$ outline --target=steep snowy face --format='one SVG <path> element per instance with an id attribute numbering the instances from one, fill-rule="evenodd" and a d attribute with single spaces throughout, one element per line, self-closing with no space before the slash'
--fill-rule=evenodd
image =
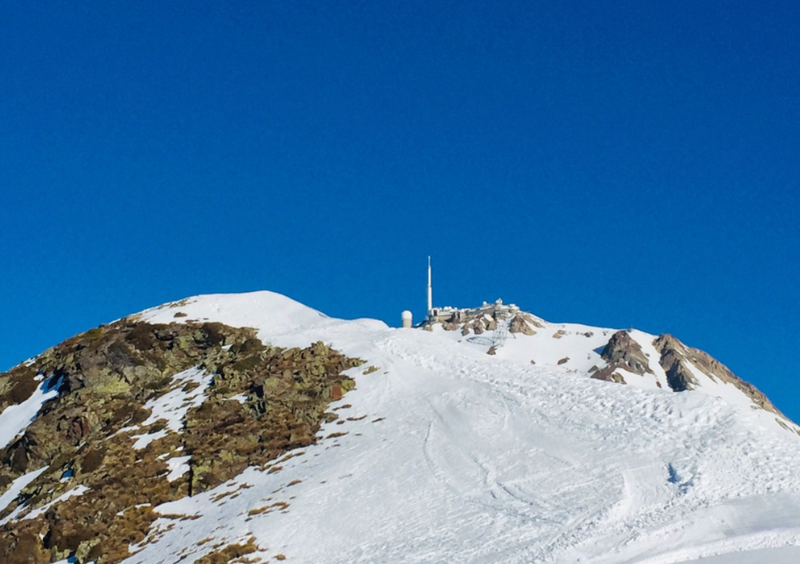
<path id="1" fill-rule="evenodd" d="M 667 336 L 550 322 L 518 310 L 506 317 L 484 313 L 429 324 L 429 329 L 393 329 L 376 320 L 335 320 L 288 298 L 268 292 L 197 296 L 141 312 L 68 340 L 0 378 L 0 409 L 24 405 L 25 417 L 7 416 L 9 445 L 0 450 L 0 560 L 11 564 L 46 563 L 67 558 L 82 563 L 183 564 L 235 561 L 315 563 L 508 563 L 671 564 L 717 554 L 716 564 L 800 561 L 800 436 L 764 400 L 756 410 L 757 394 L 708 356 Z"/>
<path id="2" fill-rule="evenodd" d="M 718 397 L 736 406 L 763 411 L 761 419 L 767 424 L 773 424 L 800 435 L 800 428 L 783 415 L 756 387 L 733 374 L 727 367 L 704 352 L 687 346 L 669 334 L 657 336 L 633 329 L 618 330 L 565 323 L 551 323 L 531 314 L 501 305 L 489 304 L 470 310 L 453 310 L 438 314 L 437 318 L 423 323 L 422 328 L 443 334 L 463 344 L 503 358 L 583 375 L 594 379 L 648 389 L 670 390 L 674 392 L 696 391 Z"/>

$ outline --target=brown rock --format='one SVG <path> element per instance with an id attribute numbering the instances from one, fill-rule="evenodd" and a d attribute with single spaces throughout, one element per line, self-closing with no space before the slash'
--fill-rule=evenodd
<path id="1" fill-rule="evenodd" d="M 625 368 L 627 371 L 642 375 L 646 373 L 654 374 L 649 366 L 649 361 L 639 344 L 632 338 L 628 332 L 623 330 L 614 333 L 601 353 L 601 357 L 612 366 Z"/>
<path id="2" fill-rule="evenodd" d="M 514 333 L 519 333 L 527 335 L 535 335 L 536 333 L 534 329 L 530 325 L 525 318 L 521 315 L 517 315 L 512 318 L 509 324 L 509 332 Z"/>
<path id="3" fill-rule="evenodd" d="M 607 367 L 603 369 L 592 374 L 591 378 L 594 379 L 611 382 L 622 384 L 626 384 L 624 377 L 618 373 L 613 371 L 615 370 L 611 367 Z"/>
<path id="4" fill-rule="evenodd" d="M 733 385 L 752 400 L 754 404 L 760 408 L 786 418 L 759 389 L 751 384 L 742 380 L 724 365 L 703 351 L 686 346 L 673 336 L 668 334 L 662 334 L 653 343 L 657 351 L 661 353 L 660 363 L 667 374 L 669 386 L 675 391 L 682 391 L 694 389 L 698 384 L 697 378 L 688 367 L 688 361 L 713 381 L 719 381 Z"/>

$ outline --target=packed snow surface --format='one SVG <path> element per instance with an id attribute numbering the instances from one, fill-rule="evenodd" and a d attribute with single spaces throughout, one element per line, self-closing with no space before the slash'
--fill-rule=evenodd
<path id="1" fill-rule="evenodd" d="M 690 564 L 797 564 L 800 560 L 800 548 L 796 547 L 784 547 L 780 548 L 757 549 L 752 551 L 733 553 L 708 557 L 697 560 L 692 560 Z"/>
<path id="2" fill-rule="evenodd" d="M 159 543 L 138 545 L 126 563 L 190 563 L 208 553 L 214 543 L 243 542 L 254 536 L 264 558 L 282 554 L 293 563 L 467 563 L 720 564 L 788 563 L 800 561 L 800 437 L 775 425 L 766 425 L 753 407 L 729 400 L 724 393 L 674 392 L 657 388 L 664 371 L 638 387 L 591 380 L 578 373 L 597 361 L 590 351 L 606 342 L 613 330 L 545 323 L 545 328 L 529 338 L 510 339 L 500 355 L 487 356 L 485 344 L 438 331 L 390 328 L 377 320 L 338 321 L 273 292 L 202 296 L 143 312 L 140 317 L 151 322 L 206 320 L 257 328 L 260 339 L 278 346 L 304 346 L 320 339 L 367 364 L 350 372 L 358 387 L 332 406 L 344 424 L 324 424 L 318 444 L 277 463 L 282 468 L 272 473 L 252 468 L 214 490 L 155 508 L 165 516 L 154 524 Z M 649 335 L 634 333 L 646 353 L 653 354 Z M 173 471 L 180 472 L 185 461 L 175 457 Z M 169 518 L 177 514 L 197 516 L 191 520 Z M 367 366 L 380 369 L 364 375 Z"/>

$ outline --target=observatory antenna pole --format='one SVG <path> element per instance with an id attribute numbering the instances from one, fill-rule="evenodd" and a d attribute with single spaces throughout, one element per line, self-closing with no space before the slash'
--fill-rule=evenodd
<path id="1" fill-rule="evenodd" d="M 432 286 L 431 263 L 430 256 L 428 256 L 428 273 L 427 296 L 427 308 L 428 316 L 430 316 L 433 308 L 432 303 Z"/>

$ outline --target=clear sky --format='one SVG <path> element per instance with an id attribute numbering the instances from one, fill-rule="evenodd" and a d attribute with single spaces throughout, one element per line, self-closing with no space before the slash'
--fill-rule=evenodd
<path id="1" fill-rule="evenodd" d="M 433 255 L 436 305 L 469 306 L 501 297 L 547 319 L 673 333 L 687 343 L 706 350 L 766 392 L 790 416 L 800 421 L 798 282 L 800 278 L 800 2 L 791 1 L 393 2 L 218 2 L 192 0 L 183 2 L 4 2 L 0 8 L 0 239 L 0 370 L 76 333 L 151 305 L 199 293 L 273 289 L 337 317 L 376 317 L 397 325 L 402 308 L 424 313 L 426 255 Z"/>

